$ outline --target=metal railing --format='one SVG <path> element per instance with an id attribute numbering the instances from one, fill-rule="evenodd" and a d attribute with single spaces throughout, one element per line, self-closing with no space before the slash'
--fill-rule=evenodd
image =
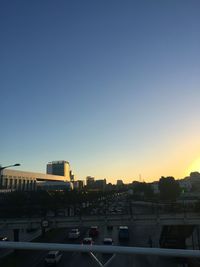
<path id="1" fill-rule="evenodd" d="M 89 253 L 95 260 L 99 266 L 104 267 L 109 265 L 109 264 L 114 258 L 116 254 L 142 255 L 161 256 L 170 257 L 193 258 L 200 258 L 200 251 L 198 250 L 171 249 L 156 248 L 136 247 L 113 246 L 97 245 L 84 245 L 70 244 L 48 243 L 42 243 L 20 242 L 10 242 L 0 241 L 0 248 L 9 249 L 22 250 L 20 249 L 31 250 L 45 250 L 50 251 L 54 250 L 65 251 L 82 252 Z M 114 254 L 105 264 L 102 264 L 93 253 L 95 252 L 106 253 Z"/>

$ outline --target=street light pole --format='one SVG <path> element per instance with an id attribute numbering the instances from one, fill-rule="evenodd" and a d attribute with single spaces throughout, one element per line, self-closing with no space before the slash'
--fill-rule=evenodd
<path id="1" fill-rule="evenodd" d="M 2 170 L 6 169 L 7 168 L 18 166 L 22 165 L 18 163 L 15 164 L 2 167 L 0 165 L 0 188 L 1 190 L 3 185 L 1 184 L 3 183 Z"/>

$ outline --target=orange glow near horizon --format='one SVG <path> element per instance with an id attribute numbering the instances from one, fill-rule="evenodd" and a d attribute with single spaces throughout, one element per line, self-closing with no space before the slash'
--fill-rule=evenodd
<path id="1" fill-rule="evenodd" d="M 192 163 L 189 167 L 187 171 L 188 174 L 192 172 L 200 172 L 200 157 L 198 158 L 194 161 Z"/>

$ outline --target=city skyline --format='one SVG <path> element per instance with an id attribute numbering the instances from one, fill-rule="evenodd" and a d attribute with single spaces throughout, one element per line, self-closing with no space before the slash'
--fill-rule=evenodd
<path id="1" fill-rule="evenodd" d="M 42 2 L 38 0 L 33 2 L 21 1 L 2 1 L 0 5 L 1 55 L 0 69 L 2 76 L 0 81 L 1 95 L 0 113 L 1 117 L 0 148 L 0 164 L 6 165 L 18 162 L 22 165 L 17 169 L 45 172 L 46 163 L 54 160 L 65 159 L 69 161 L 78 180 L 90 175 L 99 179 L 104 177 L 113 184 L 120 178 L 126 183 L 134 179 L 138 181 L 140 176 L 147 182 L 157 180 L 162 176 L 172 176 L 178 179 L 189 175 L 190 171 L 200 171 L 200 129 L 199 118 L 200 108 L 199 104 L 200 94 L 200 35 L 199 31 L 200 19 L 199 12 L 200 2 L 195 0 L 189 1 L 108 1 L 62 1 L 58 3 L 51 0 Z"/>

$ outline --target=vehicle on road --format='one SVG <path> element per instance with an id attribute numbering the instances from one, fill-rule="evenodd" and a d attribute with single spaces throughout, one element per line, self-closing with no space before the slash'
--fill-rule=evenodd
<path id="1" fill-rule="evenodd" d="M 104 238 L 103 243 L 105 245 L 113 245 L 113 239 L 111 238 Z"/>
<path id="2" fill-rule="evenodd" d="M 6 236 L 1 236 L 0 239 L 0 241 L 7 242 L 5 241 L 9 241 L 8 237 Z M 1 247 L 0 251 L 4 251 L 6 249 L 2 248 Z"/>
<path id="3" fill-rule="evenodd" d="M 91 237 L 87 237 L 83 239 L 82 244 L 83 245 L 93 245 L 94 243 L 93 239 Z"/>
<path id="4" fill-rule="evenodd" d="M 59 251 L 50 251 L 45 258 L 45 265 L 49 266 L 54 265 L 58 265 L 56 264 L 60 262 L 62 257 L 62 253 Z"/>
<path id="5" fill-rule="evenodd" d="M 99 231 L 97 226 L 91 226 L 91 227 L 89 231 L 89 236 L 92 237 L 97 237 L 99 235 Z"/>
<path id="6" fill-rule="evenodd" d="M 118 235 L 119 241 L 128 241 L 129 239 L 129 231 L 128 226 L 120 226 L 119 229 Z"/>
<path id="7" fill-rule="evenodd" d="M 92 246 L 94 243 L 93 239 L 90 237 L 85 237 L 82 242 L 82 245 L 88 245 Z M 87 255 L 88 252 L 82 252 L 82 255 Z"/>
<path id="8" fill-rule="evenodd" d="M 0 237 L 0 241 L 9 241 L 8 237 L 6 236 L 2 236 L 4 237 Z"/>
<path id="9" fill-rule="evenodd" d="M 69 233 L 68 234 L 68 238 L 71 239 L 78 239 L 80 236 L 80 232 L 78 228 L 74 228 L 76 229 L 71 229 Z"/>

